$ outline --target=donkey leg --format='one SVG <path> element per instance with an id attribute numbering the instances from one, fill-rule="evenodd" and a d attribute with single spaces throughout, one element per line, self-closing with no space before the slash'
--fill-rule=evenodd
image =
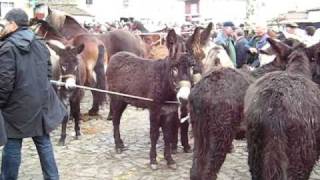
<path id="1" fill-rule="evenodd" d="M 173 116 L 170 117 L 172 117 L 171 122 L 172 125 L 170 126 L 172 127 L 171 130 L 171 148 L 172 154 L 176 154 L 177 152 L 178 146 L 177 148 L 178 142 L 178 134 L 180 123 L 180 121 L 178 117 L 178 113 L 176 112 L 175 111 Z"/>
<path id="2" fill-rule="evenodd" d="M 77 98 L 76 100 L 70 103 L 72 116 L 74 117 L 75 121 L 75 127 L 74 127 L 76 135 L 75 138 L 76 139 L 78 140 L 81 135 L 80 128 L 80 124 L 79 126 L 80 122 L 80 98 Z"/>
<path id="3" fill-rule="evenodd" d="M 96 85 L 95 87 L 99 89 L 106 90 L 106 77 L 104 65 L 105 49 L 103 45 L 99 45 L 98 50 L 99 50 L 98 57 L 94 70 L 96 78 Z M 91 109 L 90 109 L 88 114 L 91 115 L 98 115 L 99 107 L 102 103 L 106 101 L 106 94 L 101 92 L 92 92 L 93 98 L 93 104 Z"/>
<path id="4" fill-rule="evenodd" d="M 185 153 L 190 153 L 192 152 L 191 147 L 189 144 L 188 139 L 188 133 L 189 123 L 190 122 L 186 121 L 180 124 L 181 129 L 180 127 L 181 143 L 182 145 Z"/>
<path id="5" fill-rule="evenodd" d="M 206 157 L 206 162 L 204 168 L 203 175 L 203 179 L 217 179 L 217 175 L 222 165 L 225 160 L 227 153 L 229 152 L 232 145 L 233 137 L 232 132 L 233 134 L 233 129 L 230 127 L 218 127 L 214 128 L 213 136 L 209 138 L 209 146 Z"/>
<path id="6" fill-rule="evenodd" d="M 127 105 L 125 102 L 120 101 L 112 99 L 111 98 L 112 110 L 112 114 L 113 118 L 112 120 L 113 124 L 114 138 L 116 151 L 117 153 L 121 153 L 125 148 L 124 144 L 121 138 L 120 133 L 119 127 L 120 125 L 120 121 L 122 114 L 125 109 Z"/>
<path id="7" fill-rule="evenodd" d="M 109 112 L 107 118 L 108 121 L 112 121 L 112 109 L 111 104 L 110 102 Z"/>
<path id="8" fill-rule="evenodd" d="M 263 149 L 264 145 L 263 140 L 264 139 L 263 132 L 261 126 L 259 126 L 250 124 L 247 133 L 247 140 L 248 156 L 248 160 L 249 170 L 251 174 L 252 180 L 260 180 L 264 178 L 262 178 L 263 166 Z"/>
<path id="9" fill-rule="evenodd" d="M 156 158 L 157 154 L 156 149 L 156 145 L 160 134 L 159 130 L 160 126 L 160 113 L 157 111 L 159 110 L 150 110 L 150 134 L 151 142 L 150 157 L 150 161 L 151 169 L 156 170 L 157 168 L 157 162 Z"/>
<path id="10" fill-rule="evenodd" d="M 91 108 L 88 113 L 89 116 L 94 116 L 98 115 L 100 102 L 99 101 L 100 96 L 98 92 L 92 91 L 93 103 Z"/>
<path id="11" fill-rule="evenodd" d="M 61 136 L 58 143 L 59 146 L 63 146 L 65 145 L 66 135 L 67 137 L 66 131 L 68 120 L 69 117 L 67 116 L 65 116 L 63 121 L 62 124 L 61 132 Z"/>
<path id="12" fill-rule="evenodd" d="M 176 169 L 176 163 L 173 159 L 171 153 L 171 146 L 172 129 L 171 125 L 172 125 L 171 121 L 173 120 L 172 115 L 171 113 L 171 115 L 167 115 L 164 119 L 161 124 L 162 124 L 162 128 L 164 140 L 164 145 L 165 143 L 164 150 L 164 156 L 167 161 L 167 166 L 168 164 L 169 168 Z"/>

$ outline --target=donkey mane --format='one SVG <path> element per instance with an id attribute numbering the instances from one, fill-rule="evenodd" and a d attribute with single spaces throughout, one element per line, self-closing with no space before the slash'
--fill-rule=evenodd
<path id="1" fill-rule="evenodd" d="M 312 75 L 310 67 L 310 63 L 308 58 L 305 53 L 299 52 L 293 52 L 290 56 L 289 63 L 287 68 L 287 72 L 291 74 L 297 74 L 302 75 L 306 77 L 311 79 L 312 77 Z"/>
<path id="2" fill-rule="evenodd" d="M 37 24 L 41 26 L 38 28 L 42 28 L 42 30 L 47 31 L 44 33 L 52 33 L 55 37 L 57 39 L 61 40 L 65 40 L 65 39 L 61 33 L 54 27 L 48 23 L 49 22 L 42 20 L 35 19 L 31 20 L 31 22 L 33 24 L 30 24 L 31 26 Z"/>

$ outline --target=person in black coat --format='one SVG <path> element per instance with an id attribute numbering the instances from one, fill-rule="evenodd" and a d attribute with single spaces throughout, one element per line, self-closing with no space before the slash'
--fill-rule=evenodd
<path id="1" fill-rule="evenodd" d="M 2 115 L 0 111 L 0 146 L 4 145 L 6 143 L 7 139 L 6 131 L 5 129 L 4 120 Z"/>
<path id="2" fill-rule="evenodd" d="M 235 33 L 236 45 L 235 44 L 236 52 L 236 66 L 237 68 L 241 68 L 244 64 L 247 64 L 247 62 L 249 54 L 249 49 L 248 45 L 249 43 L 247 39 L 245 38 L 243 30 L 239 28 L 240 29 L 236 29 Z"/>
<path id="3" fill-rule="evenodd" d="M 37 149 L 43 173 L 44 179 L 57 180 L 59 176 L 54 156 L 49 133 L 60 124 L 67 113 L 63 105 L 58 98 L 50 83 L 51 69 L 50 54 L 45 44 L 39 39 L 35 35 L 32 31 L 28 29 L 28 15 L 21 9 L 12 9 L 6 15 L 2 23 L 4 27 L 1 33 L 0 54 L 0 108 L 4 121 L 7 138 L 7 142 L 4 147 L 2 156 L 1 173 L 2 180 L 13 179 L 17 179 L 19 168 L 21 161 L 21 148 L 23 138 L 32 137 Z"/>

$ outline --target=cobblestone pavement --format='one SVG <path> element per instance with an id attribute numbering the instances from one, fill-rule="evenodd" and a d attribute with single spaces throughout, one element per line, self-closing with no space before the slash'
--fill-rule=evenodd
<path id="1" fill-rule="evenodd" d="M 66 146 L 57 146 L 60 130 L 60 128 L 52 133 L 52 138 L 56 158 L 61 176 L 61 180 L 157 180 L 180 180 L 189 179 L 189 170 L 191 166 L 192 158 L 192 154 L 186 154 L 182 152 L 181 146 L 178 153 L 172 157 L 177 161 L 177 170 L 172 170 L 167 167 L 163 155 L 163 143 L 162 138 L 159 139 L 158 154 L 159 169 L 154 171 L 149 168 L 149 150 L 150 146 L 149 133 L 148 112 L 145 110 L 139 110 L 130 106 L 124 113 L 121 123 L 121 135 L 126 145 L 128 145 L 128 150 L 120 154 L 115 154 L 112 130 L 112 123 L 106 120 L 108 110 L 104 109 L 100 112 L 101 117 L 91 117 L 89 121 L 82 122 L 81 126 L 83 135 L 80 140 L 74 140 L 73 124 L 69 122 L 67 142 Z M 219 180 L 246 180 L 250 179 L 247 163 L 247 153 L 245 150 L 245 141 L 234 141 L 234 153 L 229 154 L 219 174 Z M 24 180 L 41 180 L 42 178 L 40 165 L 36 151 L 31 139 L 25 139 L 22 152 L 22 162 L 19 179 Z M 317 164 L 311 178 L 312 180 L 320 179 L 320 168 Z M 87 112 L 90 103 L 82 103 L 82 112 Z M 84 119 L 89 119 L 85 116 Z"/>

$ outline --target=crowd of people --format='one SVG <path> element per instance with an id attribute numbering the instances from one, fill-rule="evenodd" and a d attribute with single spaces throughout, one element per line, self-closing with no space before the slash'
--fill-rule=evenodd
<path id="1" fill-rule="evenodd" d="M 310 46 L 320 41 L 320 30 L 318 30 L 313 26 L 308 26 L 304 29 L 300 29 L 297 23 L 286 23 L 283 31 L 276 31 L 268 27 L 266 23 L 259 22 L 255 24 L 252 32 L 245 29 L 244 24 L 240 24 L 237 28 L 232 21 L 221 23 L 217 23 L 212 34 L 212 41 L 224 47 L 237 68 L 241 68 L 245 63 L 255 68 L 260 66 L 259 55 L 260 50 L 267 48 L 268 46 L 267 38 L 269 37 L 281 40 L 282 41 L 291 38 L 304 43 L 308 46 Z M 101 23 L 91 24 L 83 24 L 90 31 L 94 33 L 102 33 L 118 29 L 122 29 L 137 33 L 143 33 L 150 32 L 146 29 L 136 29 L 136 22 L 140 23 L 141 27 L 145 27 L 140 22 L 131 20 L 133 21 L 115 21 L 111 23 L 99 24 Z M 170 28 L 174 28 L 176 32 L 185 33 L 192 33 L 194 29 L 199 24 L 193 23 L 188 23 L 180 26 L 176 24 L 170 25 L 158 22 L 160 23 L 156 23 L 158 30 Z"/>
<path id="2" fill-rule="evenodd" d="M 253 35 L 247 33 L 241 26 L 237 27 L 231 22 L 224 22 L 222 28 L 213 39 L 214 42 L 224 47 L 234 64 L 237 68 L 241 68 L 245 64 L 247 64 L 254 68 L 259 67 L 260 65 L 260 56 L 259 52 L 269 47 L 267 39 L 269 37 L 283 41 L 286 39 L 293 39 L 303 43 L 308 47 L 313 45 L 320 41 L 320 37 L 316 33 L 316 28 L 313 26 L 309 26 L 304 29 L 300 29 L 296 23 L 289 23 L 285 25 L 285 29 L 282 31 L 276 32 L 273 30 L 268 28 L 267 24 L 263 23 L 256 23 Z"/>

